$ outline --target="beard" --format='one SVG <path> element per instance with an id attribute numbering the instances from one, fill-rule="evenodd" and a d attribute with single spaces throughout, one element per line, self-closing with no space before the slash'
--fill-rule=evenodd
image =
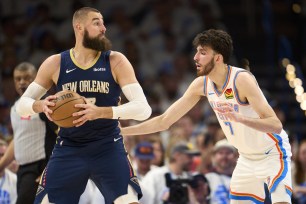
<path id="1" fill-rule="evenodd" d="M 95 37 L 89 37 L 89 34 L 87 30 L 85 30 L 84 35 L 83 41 L 82 43 L 84 47 L 90 49 L 103 52 L 111 49 L 111 43 L 109 39 L 105 37 L 101 39 L 99 35 Z"/>
<path id="2" fill-rule="evenodd" d="M 204 69 L 198 70 L 197 71 L 197 76 L 207 76 L 213 69 L 215 65 L 214 60 L 214 58 L 212 58 L 210 62 L 206 65 L 202 68 Z"/>

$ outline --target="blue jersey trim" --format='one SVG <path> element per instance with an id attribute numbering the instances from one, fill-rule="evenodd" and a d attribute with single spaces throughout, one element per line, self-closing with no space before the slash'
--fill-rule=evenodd
<path id="1" fill-rule="evenodd" d="M 205 75 L 204 80 L 204 95 L 207 96 L 207 78 Z"/>
<path id="2" fill-rule="evenodd" d="M 249 103 L 247 102 L 242 102 L 239 97 L 238 91 L 236 87 L 236 82 L 235 84 L 236 80 L 236 79 L 239 73 L 243 72 L 247 72 L 245 71 L 238 71 L 235 75 L 233 82 L 233 85 L 235 97 L 237 101 L 240 105 L 249 105 Z"/>
<path id="3" fill-rule="evenodd" d="M 227 66 L 228 70 L 227 74 L 226 79 L 222 87 L 222 91 L 220 93 L 218 90 L 215 84 L 211 81 L 213 86 L 214 90 L 218 97 L 222 95 L 222 94 L 225 90 L 225 89 L 227 86 L 228 85 L 231 73 L 232 70 L 230 66 L 229 65 Z"/>
<path id="4" fill-rule="evenodd" d="M 269 189 L 271 193 L 274 192 L 276 188 L 280 182 L 281 181 L 285 178 L 288 172 L 288 167 L 287 156 L 285 148 L 283 146 L 283 141 L 281 137 L 279 135 L 272 133 L 272 134 L 277 141 L 278 141 L 278 145 L 282 154 L 281 162 L 283 163 L 284 169 L 283 169 L 281 174 L 274 182 L 269 188 Z"/>
<path id="5" fill-rule="evenodd" d="M 252 197 L 248 196 L 238 196 L 230 194 L 230 199 L 237 200 L 250 200 L 257 204 L 262 204 L 265 202 L 262 202 Z"/>

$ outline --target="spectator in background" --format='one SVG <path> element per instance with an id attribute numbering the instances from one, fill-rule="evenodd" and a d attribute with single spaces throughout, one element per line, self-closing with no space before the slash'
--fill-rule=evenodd
<path id="1" fill-rule="evenodd" d="M 199 152 L 194 150 L 189 147 L 187 143 L 179 143 L 175 145 L 171 148 L 170 159 L 169 164 L 159 168 L 155 168 L 146 174 L 141 183 L 143 184 L 142 187 L 144 189 L 143 193 L 143 197 L 140 201 L 145 204 L 162 204 L 168 200 L 169 196 L 169 189 L 166 185 L 166 180 L 165 175 L 169 172 L 172 179 L 185 178 L 189 178 L 189 168 L 192 162 L 192 157 L 199 154 Z"/>
<path id="2" fill-rule="evenodd" d="M 164 147 L 162 143 L 162 141 L 159 135 L 155 135 L 157 136 L 148 137 L 147 140 L 152 144 L 154 153 L 154 157 L 152 161 L 151 160 L 151 164 L 159 167 L 164 166 L 165 162 L 165 151 Z M 127 138 L 132 138 L 130 137 L 124 137 Z"/>
<path id="3" fill-rule="evenodd" d="M 4 169 L 0 170 L 0 203 L 3 204 L 15 204 L 17 197 L 17 190 L 16 186 L 17 184 L 17 180 L 16 175 L 7 169 Z M 5 153 L 7 149 L 7 144 L 4 140 L 0 139 L 0 158 L 2 158 Z"/>
<path id="4" fill-rule="evenodd" d="M 17 172 L 17 188 L 18 196 L 16 204 L 33 204 L 38 184 L 37 178 L 38 180 L 46 165 L 52 150 L 55 143 L 57 126 L 48 120 L 44 113 L 37 114 L 27 117 L 20 117 L 16 112 L 16 104 L 18 101 L 11 107 L 11 121 L 13 129 L 14 137 L 9 146 L 5 154 L 0 161 L 0 170 L 2 170 L 6 167 L 16 158 L 17 163 L 19 164 L 19 168 Z M 35 66 L 27 62 L 22 62 L 14 68 L 14 78 L 15 88 L 20 97 L 24 93 L 28 86 L 34 79 L 36 75 L 36 71 Z"/>
<path id="5" fill-rule="evenodd" d="M 293 197 L 297 200 L 299 204 L 306 203 L 306 140 L 303 140 L 300 144 L 297 152 L 297 156 L 294 162 L 292 173 L 293 179 L 292 177 L 293 191 Z"/>
<path id="6" fill-rule="evenodd" d="M 213 172 L 208 173 L 205 175 L 209 182 L 210 187 L 211 191 L 210 195 L 211 199 L 211 204 L 229 204 L 230 202 L 229 193 L 230 195 L 230 182 L 233 171 L 236 165 L 236 162 L 238 157 L 238 153 L 234 146 L 230 145 L 226 139 L 218 141 L 215 145 L 213 149 L 212 161 L 213 165 Z"/>
<path id="7" fill-rule="evenodd" d="M 154 150 L 152 144 L 148 142 L 140 142 L 136 147 L 134 151 L 134 169 L 139 180 L 141 181 L 146 174 L 153 168 L 155 167 L 151 165 L 151 163 L 154 158 Z"/>
<path id="8" fill-rule="evenodd" d="M 10 138 L 11 137 L 10 130 L 9 116 L 9 112 L 10 108 L 9 107 L 9 103 L 6 101 L 0 101 L 0 132 L 4 139 L 6 140 Z"/>
<path id="9" fill-rule="evenodd" d="M 195 173 L 192 177 L 193 181 L 191 182 L 194 183 L 190 186 L 189 191 L 189 198 L 190 204 L 210 204 L 210 191 L 209 183 L 207 179 L 203 174 L 199 173 Z"/>

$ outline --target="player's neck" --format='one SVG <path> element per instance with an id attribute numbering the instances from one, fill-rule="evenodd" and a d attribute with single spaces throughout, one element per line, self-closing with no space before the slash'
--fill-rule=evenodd
<path id="1" fill-rule="evenodd" d="M 73 48 L 72 49 L 72 54 L 76 61 L 80 64 L 86 66 L 86 65 L 91 63 L 97 56 L 99 53 L 99 51 L 94 50 L 86 48 L 85 48 L 82 46 L 77 46 L 77 45 Z"/>
<path id="2" fill-rule="evenodd" d="M 226 80 L 228 72 L 228 69 L 226 64 L 222 64 L 218 65 L 215 65 L 215 67 L 208 76 L 210 80 L 214 82 L 214 83 L 218 89 L 222 89 L 223 86 Z"/>

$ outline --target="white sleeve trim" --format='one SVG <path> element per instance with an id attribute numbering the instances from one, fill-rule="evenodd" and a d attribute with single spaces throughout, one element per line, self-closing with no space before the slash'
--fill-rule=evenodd
<path id="1" fill-rule="evenodd" d="M 152 110 L 148 103 L 141 87 L 139 83 L 132 83 L 134 84 L 129 84 L 123 87 L 122 86 L 122 91 L 126 97 L 129 101 L 129 102 L 116 107 L 112 107 L 113 115 L 113 119 L 125 119 L 144 120 L 150 117 Z"/>
<path id="2" fill-rule="evenodd" d="M 47 91 L 48 90 L 35 82 L 32 82 L 28 87 L 25 92 L 21 97 L 18 103 L 17 102 L 16 111 L 17 113 L 22 116 L 27 116 L 35 114 L 35 112 L 33 109 L 33 105 L 35 101 L 40 99 Z"/>

